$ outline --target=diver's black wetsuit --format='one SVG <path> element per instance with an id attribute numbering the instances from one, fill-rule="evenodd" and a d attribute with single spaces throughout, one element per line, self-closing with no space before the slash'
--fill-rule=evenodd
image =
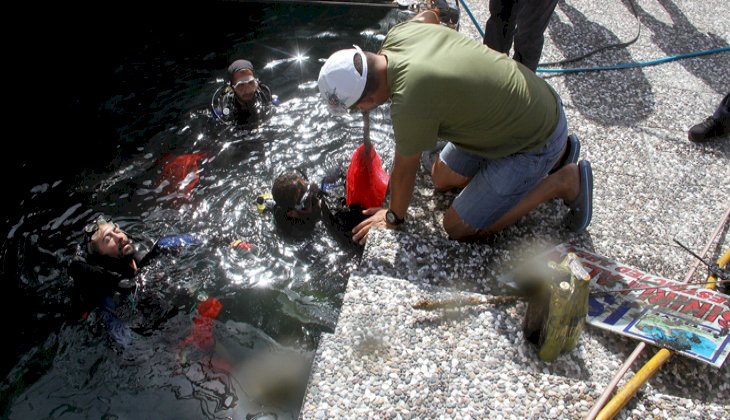
<path id="1" fill-rule="evenodd" d="M 273 107 L 275 104 L 275 97 L 273 96 L 269 87 L 259 82 L 252 101 L 246 104 L 241 104 L 236 98 L 235 94 L 230 86 L 226 86 L 222 93 L 218 99 L 218 103 L 214 105 L 214 113 L 220 120 L 228 124 L 235 123 L 238 127 L 246 129 L 254 128 L 269 118 L 273 112 Z"/>
<path id="2" fill-rule="evenodd" d="M 102 256 L 91 256 L 77 255 L 69 264 L 67 270 L 68 275 L 73 279 L 76 302 L 83 313 L 100 305 L 106 297 L 118 292 L 127 293 L 136 287 L 132 279 L 136 273 L 131 266 L 128 258 L 123 260 Z M 144 267 L 157 252 L 151 254 L 135 240 L 135 245 L 137 249 L 132 257 L 138 269 Z"/>
<path id="3" fill-rule="evenodd" d="M 136 273 L 130 264 L 130 259 L 117 259 L 98 255 L 84 256 L 80 254 L 68 264 L 67 273 L 74 281 L 74 311 L 83 317 L 98 309 L 97 314 L 104 324 L 113 343 L 123 348 L 130 344 L 132 339 L 132 331 L 145 336 L 152 332 L 163 322 L 177 314 L 177 307 L 171 304 L 169 297 L 163 296 L 161 292 L 152 288 L 147 288 L 139 294 L 137 283 L 134 279 Z M 175 235 L 162 238 L 150 248 L 143 242 L 133 239 L 136 249 L 133 258 L 139 271 L 163 252 L 181 246 L 199 243 L 190 235 Z"/>
<path id="4" fill-rule="evenodd" d="M 349 244 L 356 244 L 352 240 L 352 229 L 367 218 L 362 213 L 363 209 L 360 205 L 354 205 L 348 206 L 346 202 L 346 174 L 342 168 L 338 167 L 329 171 L 322 180 L 320 184 L 320 193 L 322 212 L 334 233 L 339 239 L 343 239 Z"/>
<path id="5" fill-rule="evenodd" d="M 333 234 L 336 239 L 345 245 L 361 248 L 358 244 L 352 241 L 352 229 L 366 218 L 362 213 L 362 209 L 360 205 L 347 206 L 346 201 L 346 175 L 342 167 L 336 166 L 327 170 L 318 187 L 317 197 L 320 203 L 320 210 L 315 211 L 303 218 L 292 218 L 287 216 L 285 210 L 274 206 L 274 218 L 282 233 L 295 238 L 303 238 L 309 236 L 317 222 L 323 216 L 326 226 Z"/>

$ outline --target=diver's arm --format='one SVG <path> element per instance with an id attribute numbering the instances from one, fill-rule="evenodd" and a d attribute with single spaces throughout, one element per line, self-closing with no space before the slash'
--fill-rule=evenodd
<path id="1" fill-rule="evenodd" d="M 82 289 L 93 289 L 104 293 L 115 289 L 117 285 L 124 277 L 118 273 L 108 270 L 103 267 L 85 262 L 80 260 L 73 260 L 68 264 L 67 273 L 74 281 L 75 286 Z"/>

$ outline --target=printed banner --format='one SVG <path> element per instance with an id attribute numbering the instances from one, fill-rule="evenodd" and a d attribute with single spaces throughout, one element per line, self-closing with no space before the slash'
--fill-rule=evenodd
<path id="1" fill-rule="evenodd" d="M 666 348 L 720 368 L 727 357 L 730 345 L 730 297 L 698 284 L 689 285 L 661 277 L 612 261 L 583 249 L 567 244 L 561 244 L 544 254 L 547 259 L 559 263 L 568 252 L 574 252 L 591 278 L 591 288 L 587 321 L 591 325 Z"/>

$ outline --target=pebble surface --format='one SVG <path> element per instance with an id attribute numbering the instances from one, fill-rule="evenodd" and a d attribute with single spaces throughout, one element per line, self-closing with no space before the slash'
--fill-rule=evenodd
<path id="1" fill-rule="evenodd" d="M 635 69 L 567 74 L 541 74 L 563 98 L 570 130 L 581 138 L 581 158 L 590 160 L 594 173 L 594 215 L 586 233 L 573 234 L 560 225 L 567 208 L 557 200 L 545 203 L 488 243 L 464 244 L 447 240 L 440 221 L 454 194 L 435 193 L 429 177 L 420 172 L 406 224 L 398 231 L 372 230 L 359 268 L 351 275 L 335 333 L 324 337 L 318 348 L 300 415 L 304 419 L 359 418 L 410 418 L 583 419 L 638 342 L 588 325 L 575 348 L 551 363 L 541 361 L 521 333 L 526 303 L 462 307 L 439 311 L 416 310 L 412 306 L 417 300 L 505 294 L 506 290 L 496 279 L 529 257 L 566 241 L 618 262 L 671 279 L 683 281 L 696 260 L 673 242 L 675 238 L 699 254 L 729 207 L 727 183 L 730 178 L 730 141 L 727 137 L 700 144 L 687 141 L 687 128 L 711 115 L 730 87 L 730 53 L 726 52 Z M 628 47 L 607 50 L 565 67 L 591 67 L 642 61 L 725 46 L 730 43 L 730 11 L 723 0 L 635 1 L 641 24 L 641 36 Z M 617 419 L 730 419 L 730 362 L 719 369 L 675 353 L 617 415 Z M 588 0 L 560 0 L 546 34 L 542 63 L 582 55 L 597 46 L 633 39 L 639 24 L 625 2 L 592 2 Z M 706 256 L 713 260 L 730 247 L 730 234 L 724 229 Z M 487 2 L 464 2 L 481 26 L 488 16 Z M 619 384 L 623 385 L 658 349 L 649 345 Z M 481 37 L 462 6 L 460 32 L 477 40 Z M 391 146 L 378 146 L 386 164 L 393 161 Z M 703 281 L 708 273 L 700 266 L 691 281 Z"/>

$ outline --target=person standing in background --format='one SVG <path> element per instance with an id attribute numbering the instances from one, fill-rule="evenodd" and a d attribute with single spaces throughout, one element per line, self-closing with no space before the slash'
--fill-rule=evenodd
<path id="1" fill-rule="evenodd" d="M 521 63 L 534 72 L 536 71 L 544 44 L 544 33 L 559 0 L 489 0 L 489 8 L 490 16 L 486 22 L 483 43 L 493 50 L 508 54 L 514 43 L 514 50 L 513 59 Z"/>

